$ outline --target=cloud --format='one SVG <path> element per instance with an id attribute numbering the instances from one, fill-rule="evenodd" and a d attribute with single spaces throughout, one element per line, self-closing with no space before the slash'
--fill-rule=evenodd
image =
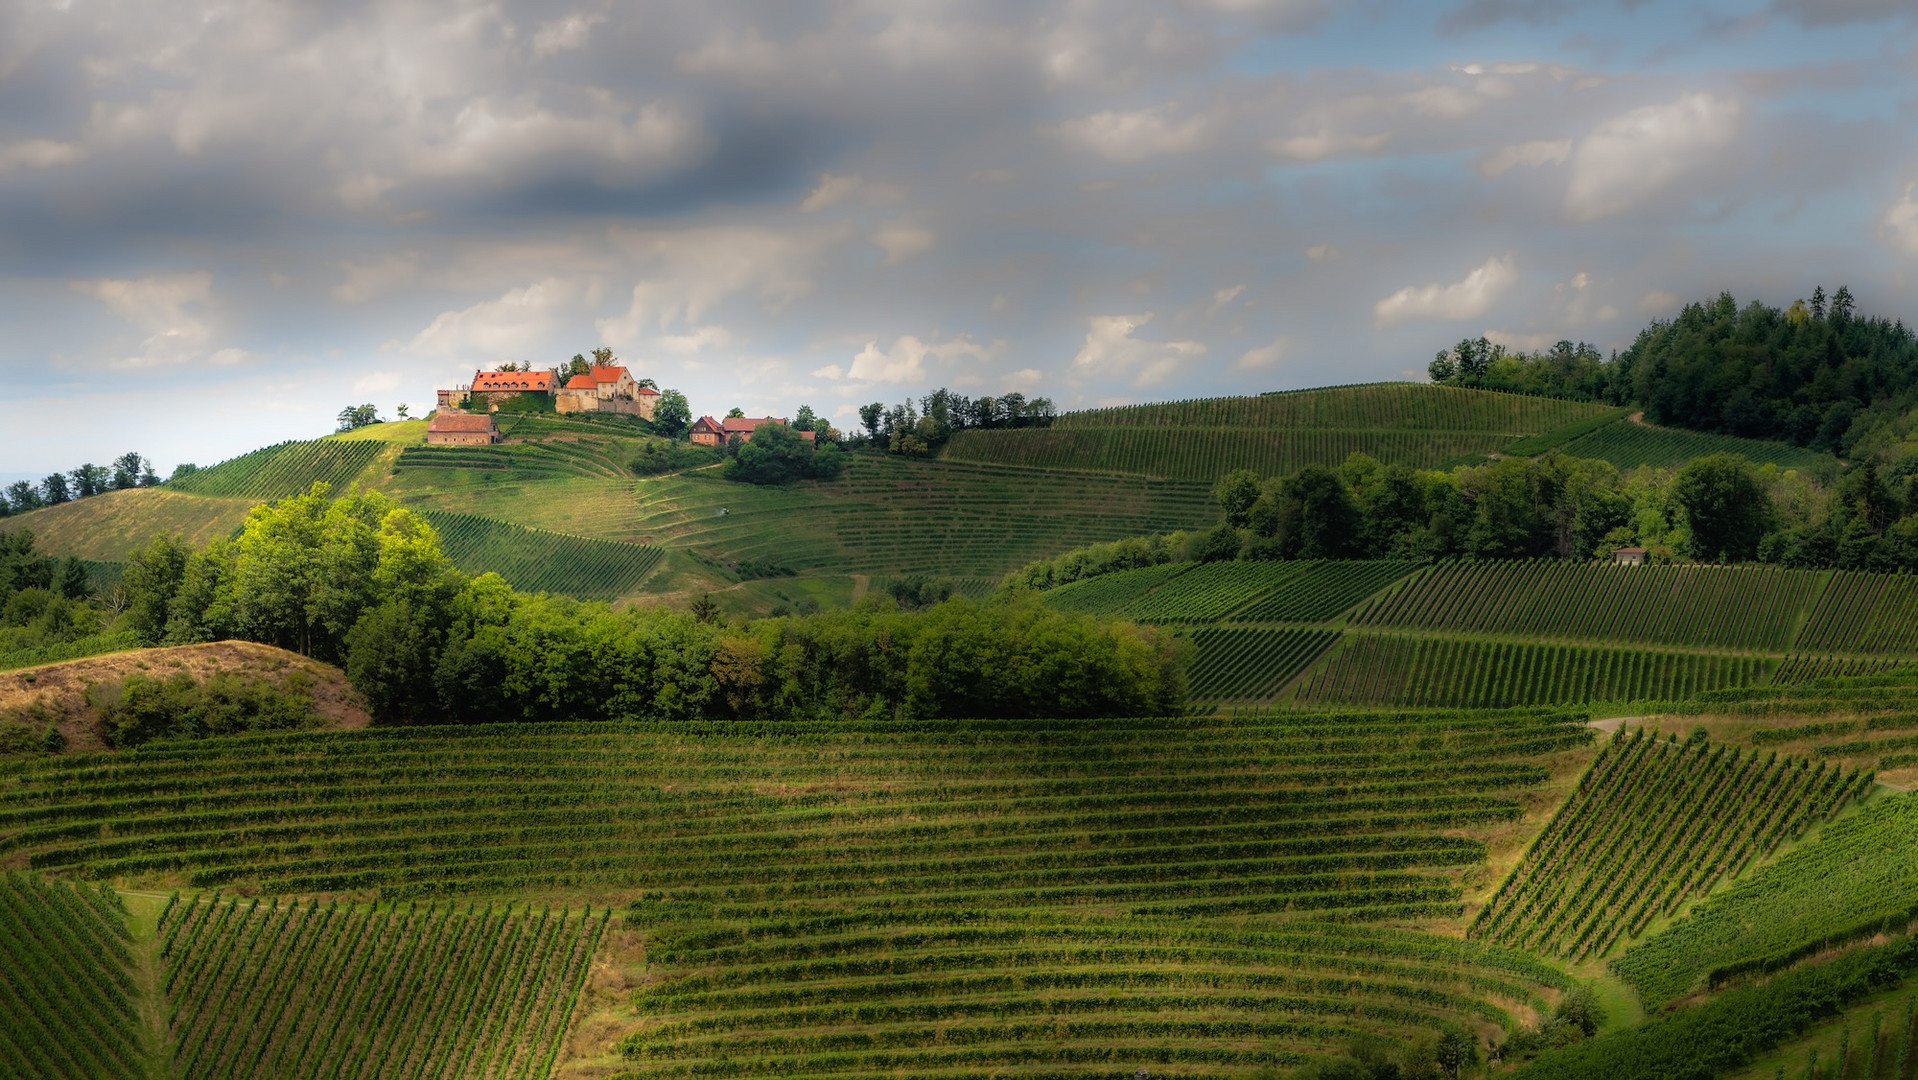
<path id="1" fill-rule="evenodd" d="M 1570 156 L 1573 141 L 1565 139 L 1533 141 L 1504 147 L 1484 159 L 1478 167 L 1481 174 L 1488 177 L 1498 176 L 1516 167 L 1538 167 L 1550 164 L 1563 164 Z"/>
<path id="2" fill-rule="evenodd" d="M 212 273 L 199 271 L 126 279 L 101 279 L 72 282 L 69 288 L 104 302 L 114 314 L 144 334 L 137 353 L 108 361 L 118 368 L 146 368 L 174 366 L 202 360 L 217 365 L 230 365 L 245 359 L 244 351 L 232 348 L 213 350 L 207 348 L 215 332 L 211 319 L 188 308 L 200 308 L 212 297 Z"/>
<path id="3" fill-rule="evenodd" d="M 1213 295 L 1212 301 L 1207 310 L 1208 315 L 1216 315 L 1245 291 L 1245 286 L 1242 284 L 1216 290 Z"/>
<path id="4" fill-rule="evenodd" d="M 1163 105 L 1146 109 L 1127 111 L 1104 111 L 1062 124 L 1059 130 L 1066 139 L 1112 161 L 1135 162 L 1162 155 L 1190 153 L 1207 147 L 1218 125 L 1218 117 L 1202 114 L 1174 121 L 1171 105 Z"/>
<path id="5" fill-rule="evenodd" d="M 1287 344 L 1285 337 L 1279 337 L 1266 345 L 1253 348 L 1242 354 L 1234 364 L 1234 370 L 1245 371 L 1263 370 L 1274 365 L 1283 357 Z"/>
<path id="6" fill-rule="evenodd" d="M 1450 284 L 1431 283 L 1421 286 L 1407 286 L 1378 301 L 1373 310 L 1375 325 L 1381 328 L 1407 318 L 1470 319 L 1483 315 L 1500 296 L 1516 283 L 1517 276 L 1512 255 L 1491 258 L 1458 281 Z"/>
<path id="7" fill-rule="evenodd" d="M 1133 385 L 1142 387 L 1159 383 L 1208 351 L 1204 344 L 1190 340 L 1151 342 L 1134 337 L 1135 332 L 1152 320 L 1153 312 L 1134 314 L 1094 316 L 1088 319 L 1088 327 L 1082 347 L 1073 360 L 1071 371 L 1077 378 L 1130 379 Z"/>
<path id="8" fill-rule="evenodd" d="M 1775 0 L 1772 10 L 1786 15 L 1806 25 L 1814 26 L 1886 19 L 1896 16 L 1910 17 L 1913 13 L 1908 0 Z"/>
<path id="9" fill-rule="evenodd" d="M 722 348 L 733 343 L 735 335 L 724 326 L 712 325 L 704 325 L 693 328 L 688 333 L 663 335 L 653 340 L 658 348 L 677 355 L 693 355 L 712 348 Z"/>
<path id="10" fill-rule="evenodd" d="M 1306 248 L 1305 253 L 1310 260 L 1317 262 L 1338 258 L 1339 249 L 1329 244 L 1317 244 Z"/>
<path id="11" fill-rule="evenodd" d="M 839 202 L 857 188 L 861 182 L 860 177 L 853 175 L 838 176 L 822 173 L 816 186 L 800 204 L 799 208 L 802 213 L 811 213 L 826 209 Z"/>
<path id="12" fill-rule="evenodd" d="M 548 57 L 564 51 L 584 48 L 590 41 L 593 28 L 606 21 L 604 15 L 598 14 L 587 15 L 571 14 L 563 18 L 542 24 L 535 33 L 533 39 L 533 56 L 538 57 Z"/>
<path id="13" fill-rule="evenodd" d="M 1580 141 L 1572 157 L 1571 177 L 1564 199 L 1565 211 L 1576 220 L 1589 221 L 1634 209 L 1686 173 L 1698 168 L 1734 138 L 1741 109 L 1738 100 L 1697 93 L 1683 96 L 1671 103 L 1643 107 L 1604 121 Z"/>
<path id="14" fill-rule="evenodd" d="M 756 226 L 731 225 L 660 230 L 614 228 L 610 233 L 613 246 L 638 263 L 640 279 L 632 286 L 627 312 L 597 319 L 594 325 L 601 340 L 615 348 L 636 353 L 644 350 L 653 335 L 670 328 L 700 324 L 707 315 L 743 296 L 756 300 L 762 311 L 779 311 L 814 288 L 813 267 L 845 233 L 839 228 L 778 230 Z"/>
<path id="15" fill-rule="evenodd" d="M 507 291 L 496 298 L 461 309 L 441 312 L 404 347 L 404 351 L 420 356 L 459 361 L 465 366 L 486 367 L 498 361 L 534 360 L 545 343 L 560 336 L 564 329 L 577 323 L 583 288 L 579 281 L 549 278 Z"/>
<path id="16" fill-rule="evenodd" d="M 913 335 L 904 335 L 897 338 L 885 349 L 880 349 L 876 340 L 867 341 L 842 374 L 848 382 L 874 384 L 923 383 L 927 378 L 926 361 L 932 359 L 948 364 L 961 359 L 969 359 L 976 363 L 989 361 L 1003 349 L 1002 341 L 985 347 L 974 343 L 967 334 L 943 343 L 927 342 Z M 842 376 L 836 364 L 812 372 L 815 377 L 839 380 Z"/>
<path id="17" fill-rule="evenodd" d="M 1506 21 L 1517 21 L 1535 25 L 1550 25 L 1574 9 L 1571 0 L 1469 0 L 1463 4 L 1442 16 L 1438 24 L 1441 30 L 1448 33 L 1458 33 L 1481 29 Z"/>
<path id="18" fill-rule="evenodd" d="M 1273 140 L 1268 143 L 1268 148 L 1279 155 L 1303 161 L 1316 161 L 1331 157 L 1374 153 L 1383 148 L 1391 139 L 1391 132 L 1380 132 L 1364 135 L 1356 135 L 1323 129 L 1314 133 Z"/>
<path id="19" fill-rule="evenodd" d="M 931 249 L 935 240 L 934 234 L 929 230 L 913 225 L 901 223 L 884 227 L 876 231 L 871 238 L 871 242 L 885 253 L 884 266 L 894 266 L 911 257 L 922 254 Z"/>
<path id="20" fill-rule="evenodd" d="M 1881 218 L 1883 234 L 1893 247 L 1906 255 L 1918 256 L 1918 199 L 1914 199 L 1914 192 L 1918 190 L 1918 184 L 1907 184 L 1901 198 L 1891 204 Z"/>
<path id="21" fill-rule="evenodd" d="M 387 294 L 413 282 L 418 276 L 419 252 L 409 251 L 381 256 L 367 263 L 341 263 L 346 278 L 330 290 L 332 297 L 344 303 L 356 304 Z"/>
<path id="22" fill-rule="evenodd" d="M 366 374 L 356 379 L 352 385 L 352 394 L 357 397 L 385 394 L 397 388 L 402 384 L 403 378 L 402 373 L 391 371 L 380 371 Z"/>
<path id="23" fill-rule="evenodd" d="M 47 169 L 81 160 L 86 154 L 85 149 L 75 143 L 36 138 L 0 145 L 0 174 L 16 169 Z"/>
<path id="24" fill-rule="evenodd" d="M 1683 298 L 1677 294 L 1669 291 L 1658 290 L 1647 293 L 1641 300 L 1639 306 L 1642 312 L 1655 315 L 1666 315 L 1675 313 L 1684 303 Z"/>

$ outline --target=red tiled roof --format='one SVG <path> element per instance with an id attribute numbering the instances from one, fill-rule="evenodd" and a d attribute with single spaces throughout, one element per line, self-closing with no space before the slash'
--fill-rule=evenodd
<path id="1" fill-rule="evenodd" d="M 591 377 L 598 383 L 617 383 L 622 376 L 629 375 L 625 366 L 609 365 L 594 365 L 591 370 Z"/>
<path id="2" fill-rule="evenodd" d="M 476 372 L 471 389 L 475 391 L 542 390 L 549 391 L 554 388 L 555 380 L 553 371 L 532 372 Z"/>
<path id="3" fill-rule="evenodd" d="M 494 430 L 494 418 L 489 414 L 472 414 L 441 412 L 435 415 L 429 425 L 429 432 L 489 433 Z"/>
<path id="4" fill-rule="evenodd" d="M 729 433 L 751 433 L 760 425 L 770 423 L 791 424 L 786 418 L 768 417 L 749 418 L 745 417 L 729 417 L 723 423 L 724 429 Z"/>
<path id="5" fill-rule="evenodd" d="M 574 376 L 567 382 L 564 388 L 570 390 L 594 390 L 597 385 L 594 379 L 589 375 L 582 374 Z"/>
<path id="6" fill-rule="evenodd" d="M 703 416 L 692 425 L 692 430 L 699 431 L 723 432 L 725 428 L 716 420 L 710 416 Z"/>
<path id="7" fill-rule="evenodd" d="M 652 387 L 642 385 L 637 388 L 637 393 L 641 395 L 660 396 L 660 392 Z"/>

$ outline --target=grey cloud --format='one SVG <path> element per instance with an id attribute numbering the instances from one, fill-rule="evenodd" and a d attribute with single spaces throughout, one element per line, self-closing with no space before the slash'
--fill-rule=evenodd
<path id="1" fill-rule="evenodd" d="M 1912 18 L 1916 14 L 1908 0 L 1774 0 L 1773 10 L 1807 25 L 1823 25 L 1882 20 L 1897 17 Z"/>

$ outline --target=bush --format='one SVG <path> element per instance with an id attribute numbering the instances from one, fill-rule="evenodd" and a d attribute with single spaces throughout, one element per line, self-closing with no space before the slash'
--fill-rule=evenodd
<path id="1" fill-rule="evenodd" d="M 133 674 L 120 682 L 92 684 L 85 690 L 86 703 L 98 712 L 101 738 L 111 747 L 124 748 L 163 738 L 192 738 L 233 734 L 256 730 L 294 729 L 316 725 L 319 719 L 312 706 L 313 677 L 296 670 L 282 684 L 225 671 L 201 682 L 184 672 L 163 679 Z"/>
<path id="2" fill-rule="evenodd" d="M 831 480 L 837 478 L 843 469 L 843 453 L 831 444 L 817 446 L 784 424 L 768 423 L 759 426 L 749 439 L 728 449 L 729 456 L 722 474 L 729 480 L 764 485 L 782 484 L 801 479 Z"/>
<path id="3" fill-rule="evenodd" d="M 719 449 L 659 439 L 647 439 L 641 445 L 638 453 L 629 463 L 629 469 L 636 475 L 645 476 L 696 468 L 718 463 L 722 458 Z"/>

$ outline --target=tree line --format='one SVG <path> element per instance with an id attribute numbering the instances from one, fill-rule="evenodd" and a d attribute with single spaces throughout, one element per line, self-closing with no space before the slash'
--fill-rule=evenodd
<path id="1" fill-rule="evenodd" d="M 135 554 L 126 571 L 124 628 L 144 644 L 178 644 L 242 637 L 342 665 L 381 723 L 467 723 L 516 720 L 1164 715 L 1184 708 L 1184 655 L 1173 639 L 1157 630 L 1056 612 L 1028 595 L 979 604 L 958 597 L 911 612 L 877 595 L 853 609 L 747 622 L 727 621 L 709 604 L 694 613 L 655 608 L 623 609 L 515 590 L 494 573 L 471 578 L 450 565 L 430 524 L 377 493 L 353 491 L 337 499 L 320 483 L 308 492 L 253 509 L 238 535 L 197 549 L 163 535 Z"/>
<path id="2" fill-rule="evenodd" d="M 1799 473 L 1725 454 L 1696 459 L 1676 470 L 1641 468 L 1622 473 L 1608 462 L 1550 454 L 1534 459 L 1510 458 L 1444 472 L 1383 463 L 1357 452 L 1338 468 L 1312 464 L 1276 477 L 1239 469 L 1220 479 L 1214 490 L 1223 519 L 1210 530 L 1134 539 L 1083 548 L 1021 568 L 1010 580 L 1043 589 L 1097 574 L 1169 562 L 1265 559 L 1609 558 L 1617 547 L 1646 547 L 1651 561 L 1760 562 L 1796 567 L 1918 572 L 1918 469 L 1882 469 L 1868 460 L 1826 487 Z"/>
<path id="3" fill-rule="evenodd" d="M 988 396 L 973 398 L 941 388 L 915 401 L 911 398 L 889 408 L 883 402 L 873 402 L 858 408 L 865 434 L 859 443 L 910 456 L 929 456 L 960 430 L 1051 425 L 1057 414 L 1051 399 L 1043 397 L 1029 399 L 1016 391 L 996 398 Z"/>
<path id="4" fill-rule="evenodd" d="M 1565 341 L 1537 353 L 1510 352 L 1483 339 L 1463 341 L 1436 356 L 1428 371 L 1434 382 L 1642 407 L 1650 421 L 1703 431 L 1786 442 L 1852 458 L 1898 459 L 1910 451 L 1908 414 L 1918 405 L 1918 337 L 1900 320 L 1860 315 L 1850 290 L 1842 285 L 1828 299 L 1823 287 L 1782 309 L 1754 301 L 1741 307 L 1728 292 L 1708 302 L 1688 304 L 1674 319 L 1652 321 L 1625 351 L 1603 359 L 1592 346 Z"/>
<path id="5" fill-rule="evenodd" d="M 7 487 L 0 501 L 0 517 L 64 503 L 114 490 L 156 486 L 162 482 L 155 472 L 151 461 L 136 452 L 129 452 L 116 458 L 107 466 L 85 463 L 69 471 L 50 473 L 39 482 L 17 481 Z M 187 464 L 175 469 L 174 477 L 193 471 L 194 466 Z"/>

